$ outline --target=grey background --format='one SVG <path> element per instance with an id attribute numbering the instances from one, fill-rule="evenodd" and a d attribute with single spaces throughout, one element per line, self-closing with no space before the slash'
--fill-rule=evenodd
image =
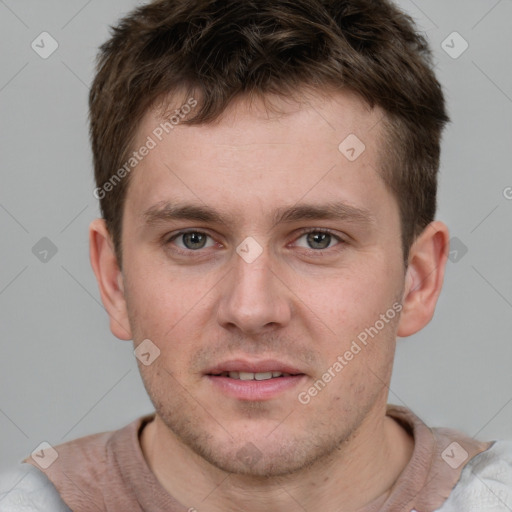
<path id="1" fill-rule="evenodd" d="M 140 415 L 153 411 L 138 373 L 130 342 L 121 342 L 111 334 L 88 257 L 87 225 L 98 215 L 87 130 L 87 92 L 93 73 L 96 48 L 107 38 L 108 26 L 138 3 L 132 0 L 70 0 L 64 1 L 0 0 L 0 139 L 2 143 L 0 201 L 1 251 L 0 280 L 0 470 L 14 465 L 45 440 L 54 445 L 94 432 L 120 428 Z M 419 334 L 399 341 L 389 401 L 411 407 L 428 425 L 455 427 L 481 439 L 512 438 L 512 202 L 503 194 L 512 184 L 512 61 L 512 0 L 419 1 L 402 0 L 398 3 L 415 18 L 434 48 L 438 76 L 445 89 L 452 122 L 444 136 L 440 185 L 438 218 L 445 221 L 468 253 L 459 252 L 448 265 L 444 289 L 433 321 Z M 60 46 L 48 59 L 42 59 L 30 46 L 43 30 L 51 34 Z M 31 250 L 45 236 L 57 247 L 57 253 L 42 263 Z M 447 54 L 441 44 L 452 46 L 452 52 L 461 50 L 460 40 L 447 37 L 456 30 L 470 45 L 456 60 Z"/>

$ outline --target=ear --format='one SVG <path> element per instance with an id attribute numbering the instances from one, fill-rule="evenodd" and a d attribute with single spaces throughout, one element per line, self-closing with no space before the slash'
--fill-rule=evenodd
<path id="1" fill-rule="evenodd" d="M 123 278 L 121 270 L 119 268 L 112 241 L 104 220 L 105 219 L 96 219 L 90 225 L 89 230 L 90 258 L 91 264 L 97 280 L 103 304 L 110 318 L 110 328 L 112 333 L 118 338 L 124 340 L 131 340 L 132 336 L 131 329 L 129 324 L 126 303 L 124 293 Z"/>
<path id="2" fill-rule="evenodd" d="M 403 307 L 397 333 L 399 337 L 409 336 L 419 331 L 429 323 L 433 316 L 436 304 L 442 288 L 449 247 L 449 232 L 447 226 L 439 221 L 434 221 L 428 225 L 411 246 L 409 257 L 409 263 L 406 275 L 404 293 L 402 300 Z"/>

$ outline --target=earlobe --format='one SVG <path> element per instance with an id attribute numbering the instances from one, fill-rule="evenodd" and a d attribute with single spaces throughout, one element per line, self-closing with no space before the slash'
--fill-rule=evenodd
<path id="1" fill-rule="evenodd" d="M 432 318 L 435 311 L 435 307 L 442 288 L 449 247 L 449 232 L 445 224 L 439 221 L 433 221 L 425 229 L 417 238 L 411 247 L 402 303 L 403 307 L 397 333 L 399 337 L 409 336 L 420 330 L 428 324 Z"/>
<path id="2" fill-rule="evenodd" d="M 112 241 L 106 226 L 104 219 L 96 219 L 90 225 L 89 230 L 90 258 L 91 264 L 97 280 L 100 293 L 103 304 L 110 318 L 110 328 L 113 334 L 118 338 L 124 340 L 132 340 L 132 335 L 128 317 L 126 303 L 124 293 L 124 286 L 122 273 L 119 268 Z"/>

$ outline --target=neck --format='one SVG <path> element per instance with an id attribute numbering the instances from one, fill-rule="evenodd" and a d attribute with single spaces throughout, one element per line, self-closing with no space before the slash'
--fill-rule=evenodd
<path id="1" fill-rule="evenodd" d="M 147 463 L 165 490 L 190 510 L 214 512 L 227 512 L 243 510 L 253 512 L 274 512 L 285 510 L 292 512 L 302 512 L 306 510 L 322 510 L 326 512 L 356 512 L 373 502 L 386 500 L 392 486 L 411 458 L 415 442 L 404 429 L 390 417 L 385 416 L 385 407 L 372 412 L 348 440 L 327 459 L 322 459 L 301 472 L 278 478 L 267 478 L 229 474 L 211 465 L 180 442 L 169 430 L 158 416 L 143 429 L 141 437 L 141 447 Z"/>

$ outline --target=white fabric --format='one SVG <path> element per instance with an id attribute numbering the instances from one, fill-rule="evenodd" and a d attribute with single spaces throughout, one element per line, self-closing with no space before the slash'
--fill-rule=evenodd
<path id="1" fill-rule="evenodd" d="M 42 471 L 29 464 L 23 463 L 10 471 L 0 474 L 0 512 L 72 512 L 61 499 L 57 491 L 51 482 Z"/>
<path id="2" fill-rule="evenodd" d="M 492 447 L 474 457 L 465 467 L 457 484 L 448 498 L 437 512 L 512 512 L 512 441 L 496 441 Z"/>

